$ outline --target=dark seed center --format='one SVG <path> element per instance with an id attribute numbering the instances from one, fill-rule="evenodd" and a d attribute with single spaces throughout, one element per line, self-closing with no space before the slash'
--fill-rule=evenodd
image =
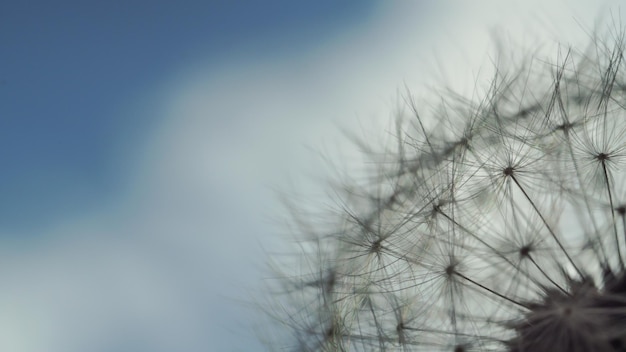
<path id="1" fill-rule="evenodd" d="M 609 155 L 605 153 L 599 153 L 596 157 L 596 159 L 601 160 L 599 161 L 604 161 L 609 159 Z"/>

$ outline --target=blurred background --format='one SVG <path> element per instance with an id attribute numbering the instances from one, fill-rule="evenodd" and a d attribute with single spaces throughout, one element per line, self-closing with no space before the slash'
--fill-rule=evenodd
<path id="1" fill-rule="evenodd" d="M 619 1 L 397 1 L 210 1 L 7 1 L 0 4 L 0 350 L 17 352 L 208 351 L 265 351 L 256 335 L 265 333 L 253 301 L 263 299 L 262 288 L 273 274 L 264 267 L 268 254 L 288 250 L 283 210 L 275 191 L 300 193 L 306 200 L 325 196 L 319 179 L 334 171 L 320 154 L 345 166 L 358 159 L 356 148 L 342 136 L 341 129 L 382 140 L 394 134 L 391 123 L 408 89 L 418 97 L 428 97 L 434 87 L 449 86 L 469 96 L 493 66 L 495 50 L 501 43 L 521 57 L 527 48 L 552 55 L 569 44 L 586 46 L 595 27 L 611 22 L 621 26 Z"/>

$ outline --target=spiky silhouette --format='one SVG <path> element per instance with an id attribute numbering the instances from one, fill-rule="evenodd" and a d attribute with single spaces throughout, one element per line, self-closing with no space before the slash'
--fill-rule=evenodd
<path id="1" fill-rule="evenodd" d="M 300 351 L 466 351 L 557 352 L 626 351 L 626 79 L 623 60 L 624 31 L 612 29 L 606 37 L 595 36 L 587 50 L 562 49 L 552 62 L 532 59 L 515 68 L 498 67 L 481 99 L 467 100 L 447 92 L 431 116 L 422 116 L 418 104 L 408 96 L 406 100 L 413 128 L 399 128 L 397 148 L 370 154 L 376 167 L 364 183 L 353 180 L 337 190 L 339 207 L 319 218 L 296 212 L 300 243 L 297 264 L 283 269 L 282 292 L 271 312 L 291 331 L 292 339 L 276 349 Z"/>

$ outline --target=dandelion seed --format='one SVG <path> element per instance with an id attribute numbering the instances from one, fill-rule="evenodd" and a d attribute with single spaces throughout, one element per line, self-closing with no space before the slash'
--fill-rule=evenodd
<path id="1" fill-rule="evenodd" d="M 512 74 L 499 69 L 483 99 L 471 102 L 450 93 L 428 119 L 411 96 L 405 98 L 415 124 L 413 131 L 399 134 L 398 150 L 385 152 L 385 163 L 378 163 L 373 184 L 346 186 L 332 229 L 310 223 L 306 227 L 316 239 L 303 246 L 297 271 L 284 277 L 284 291 L 294 305 L 285 308 L 284 324 L 290 327 L 296 342 L 292 349 L 306 351 L 464 351 L 554 352 L 626 351 L 626 102 L 626 76 L 623 72 L 624 31 L 620 31 L 605 41 L 596 40 L 594 56 L 571 49 L 565 54 L 558 53 L 556 63 L 532 61 Z"/>

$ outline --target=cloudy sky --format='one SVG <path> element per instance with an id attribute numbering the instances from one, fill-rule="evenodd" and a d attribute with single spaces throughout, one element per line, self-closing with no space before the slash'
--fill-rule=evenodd
<path id="1" fill-rule="evenodd" d="M 263 269 L 267 253 L 284 248 L 280 218 L 283 214 L 275 190 L 321 195 L 312 180 L 328 171 L 318 152 L 349 163 L 357 158 L 339 128 L 383 138 L 406 85 L 418 96 L 427 96 L 432 85 L 446 84 L 468 95 L 480 76 L 489 71 L 495 39 L 555 53 L 561 43 L 585 44 L 587 30 L 624 12 L 616 1 L 594 4 L 588 1 L 397 1 L 159 1 L 7 1 L 0 5 L 0 283 L 0 350 L 20 352 L 207 351 L 264 351 L 255 337 L 256 312 L 243 302 L 260 296 L 259 289 L 270 274 Z"/>

